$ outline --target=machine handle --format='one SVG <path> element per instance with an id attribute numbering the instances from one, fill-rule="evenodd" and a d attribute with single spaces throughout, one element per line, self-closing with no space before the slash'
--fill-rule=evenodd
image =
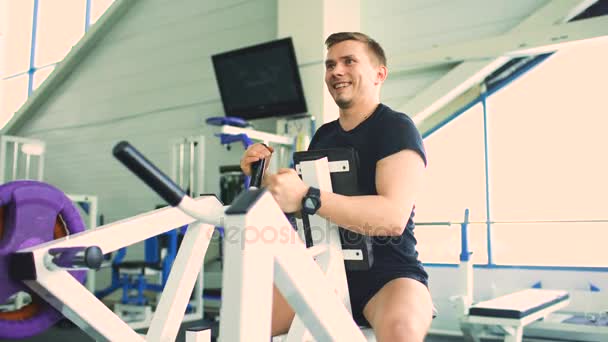
<path id="1" fill-rule="evenodd" d="M 261 159 L 251 164 L 251 180 L 249 186 L 253 188 L 259 189 L 261 187 L 265 168 L 266 161 L 265 159 Z M 267 148 L 268 148 L 264 143 L 263 145 Z"/>
<path id="2" fill-rule="evenodd" d="M 256 188 L 260 188 L 262 183 L 263 175 L 265 167 L 265 159 L 259 159 L 261 160 L 255 162 L 251 164 L 251 171 L 252 169 L 251 176 L 250 187 Z"/>
<path id="3" fill-rule="evenodd" d="M 85 268 L 98 270 L 103 262 L 103 254 L 101 250 L 98 246 L 90 246 L 88 247 L 77 247 L 55 248 L 49 250 L 48 253 L 53 257 L 52 262 L 57 266 L 67 269 L 80 269 Z"/>
<path id="4" fill-rule="evenodd" d="M 185 191 L 172 181 L 172 180 L 149 161 L 137 150 L 129 143 L 125 141 L 120 141 L 113 149 L 113 155 L 129 169 L 139 177 L 143 181 L 172 206 L 177 206 L 186 195 Z"/>

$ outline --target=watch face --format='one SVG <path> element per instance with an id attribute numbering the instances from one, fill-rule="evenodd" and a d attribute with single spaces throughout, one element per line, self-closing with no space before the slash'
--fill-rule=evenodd
<path id="1" fill-rule="evenodd" d="M 315 209 L 315 205 L 314 201 L 310 198 L 306 198 L 305 202 L 304 203 L 307 209 L 313 210 Z"/>

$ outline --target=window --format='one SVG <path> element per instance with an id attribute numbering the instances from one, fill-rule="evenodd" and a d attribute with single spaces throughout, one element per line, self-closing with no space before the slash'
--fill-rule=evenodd
<path id="1" fill-rule="evenodd" d="M 486 221 L 483 116 L 482 106 L 478 103 L 424 139 L 428 162 L 424 186 L 416 201 L 416 223 L 442 221 L 463 222 L 465 209 L 470 209 L 469 221 Z M 422 261 L 426 263 L 458 263 L 460 251 L 460 225 L 455 224 L 448 227 L 419 225 L 416 229 L 417 247 Z M 485 224 L 469 225 L 470 249 L 475 251 L 475 262 L 487 262 Z"/>
<path id="2" fill-rule="evenodd" d="M 34 0 L 26 0 L 18 1 L 10 0 L 6 6 L 11 14 L 7 16 L 7 22 L 5 44 L 5 76 L 10 76 L 26 72 L 29 70 L 32 38 L 32 28 L 33 24 L 32 17 L 34 5 Z"/>
<path id="3" fill-rule="evenodd" d="M 608 77 L 608 68 L 604 65 L 608 58 L 608 41 L 580 45 L 559 52 L 488 99 L 489 124 L 490 184 L 492 221 L 556 221 L 601 220 L 607 218 L 605 197 L 608 192 L 608 157 L 606 153 L 608 120 L 605 103 L 605 88 L 603 84 Z M 498 264 L 558 266 L 608 266 L 608 252 L 600 242 L 604 239 L 608 223 L 538 223 L 492 225 L 494 262 Z"/>
<path id="4" fill-rule="evenodd" d="M 35 67 L 39 68 L 60 61 L 78 41 L 84 33 L 85 27 L 86 2 L 81 0 L 63 0 L 61 6 L 57 6 L 56 0 L 38 0 L 38 15 L 37 20 L 35 56 Z"/>
<path id="5" fill-rule="evenodd" d="M 23 74 L 4 80 L 3 83 L 3 94 L 2 109 L 8 112 L 14 113 L 27 99 L 28 95 L 28 74 Z M 0 125 L 4 126 L 10 117 L 7 117 L 0 121 Z"/>
<path id="6" fill-rule="evenodd" d="M 424 139 L 429 161 L 425 187 L 417 202 L 417 222 L 440 221 L 462 221 L 464 207 L 471 209 L 469 240 L 474 262 L 514 266 L 572 267 L 608 267 L 608 250 L 604 247 L 608 221 L 605 198 L 608 191 L 608 158 L 605 150 L 608 144 L 604 83 L 608 76 L 605 62 L 608 58 L 608 38 L 591 42 L 583 42 L 555 53 L 543 62 L 486 99 L 487 162 L 484 157 L 483 108 L 479 103 Z M 416 231 L 421 260 L 426 263 L 457 263 L 460 250 L 460 226 L 445 227 L 418 227 Z M 486 162 L 489 176 L 486 188 Z M 489 219 L 485 212 L 488 205 Z M 490 199 L 485 202 L 486 192 Z"/>
<path id="7" fill-rule="evenodd" d="M 4 126 L 38 86 L 46 79 L 55 67 L 67 54 L 83 35 L 87 29 L 87 25 L 95 23 L 111 4 L 115 0 L 61 0 L 61 7 L 53 0 L 8 0 L 2 9 L 8 12 L 7 19 L 6 32 L 2 32 L 4 36 L 4 46 L 1 53 L 6 53 L 0 61 L 4 60 L 3 73 L 0 77 L 1 86 L 0 121 L 0 127 Z"/>

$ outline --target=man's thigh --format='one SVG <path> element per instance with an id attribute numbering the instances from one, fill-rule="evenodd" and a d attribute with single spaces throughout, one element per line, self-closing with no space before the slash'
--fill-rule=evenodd
<path id="1" fill-rule="evenodd" d="M 433 306 L 431 296 L 427 287 L 418 281 L 410 278 L 397 278 L 384 285 L 369 301 L 365 306 L 363 312 L 365 318 L 369 321 L 377 336 L 390 334 L 394 332 L 394 327 L 402 327 L 410 334 L 423 338 L 426 334 L 431 324 L 433 312 Z"/>

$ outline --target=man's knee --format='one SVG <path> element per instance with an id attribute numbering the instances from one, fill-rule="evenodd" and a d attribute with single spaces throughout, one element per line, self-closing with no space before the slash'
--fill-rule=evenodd
<path id="1" fill-rule="evenodd" d="M 423 342 L 429 328 L 422 322 L 401 317 L 400 318 L 388 319 L 384 322 L 378 322 L 377 326 L 375 330 L 376 337 L 379 342 L 386 341 L 396 341 L 419 342 Z"/>

